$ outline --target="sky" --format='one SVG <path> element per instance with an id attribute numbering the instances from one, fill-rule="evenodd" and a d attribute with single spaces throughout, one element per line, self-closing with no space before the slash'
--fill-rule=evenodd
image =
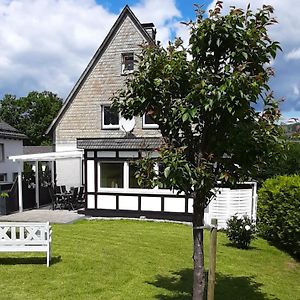
<path id="1" fill-rule="evenodd" d="M 194 4 L 197 0 L 67 0 L 0 0 L 0 100 L 6 94 L 12 94 L 18 97 L 27 95 L 32 90 L 41 91 L 48 90 L 65 99 L 76 82 L 124 7 L 127 3 L 142 23 L 153 22 L 157 29 L 157 38 L 165 45 L 176 36 L 182 37 L 187 44 L 188 38 L 188 30 L 181 22 L 195 19 Z M 224 13 L 232 5 L 244 8 L 249 2 L 253 10 L 265 4 L 271 4 L 275 9 L 275 16 L 279 23 L 271 28 L 270 33 L 271 37 L 280 42 L 283 49 L 272 64 L 275 71 L 275 76 L 271 82 L 271 87 L 274 91 L 277 98 L 284 98 L 281 108 L 284 118 L 300 117 L 300 1 L 294 0 L 224 0 Z M 209 9 L 213 6 L 216 0 L 203 0 L 199 2 Z"/>

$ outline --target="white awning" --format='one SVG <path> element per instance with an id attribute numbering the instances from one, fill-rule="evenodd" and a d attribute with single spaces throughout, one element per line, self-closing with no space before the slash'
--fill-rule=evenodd
<path id="1" fill-rule="evenodd" d="M 60 159 L 78 158 L 82 158 L 83 156 L 83 150 L 76 150 L 72 151 L 52 152 L 47 153 L 27 154 L 23 155 L 9 156 L 9 159 L 15 161 L 54 161 Z"/>

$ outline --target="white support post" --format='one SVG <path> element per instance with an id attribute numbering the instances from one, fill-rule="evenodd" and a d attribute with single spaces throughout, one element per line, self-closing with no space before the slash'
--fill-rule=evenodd
<path id="1" fill-rule="evenodd" d="M 39 202 L 40 204 L 39 199 L 39 166 L 38 161 L 35 161 L 35 188 L 36 204 L 38 209 L 39 207 Z"/>
<path id="2" fill-rule="evenodd" d="M 79 158 L 79 171 L 80 181 L 80 185 L 81 187 L 83 185 L 82 174 L 83 176 L 82 171 L 82 162 L 83 164 L 82 158 Z"/>
<path id="3" fill-rule="evenodd" d="M 54 187 L 55 181 L 54 183 L 55 179 L 55 175 L 54 171 L 55 173 L 54 164 L 54 160 L 52 160 L 51 163 L 51 182 Z"/>
<path id="4" fill-rule="evenodd" d="M 159 175 L 159 167 L 158 163 L 155 163 L 154 168 L 155 173 L 158 175 Z M 154 189 L 157 190 L 158 190 L 158 186 L 155 186 Z"/>
<path id="5" fill-rule="evenodd" d="M 127 189 L 129 188 L 129 164 L 126 160 L 124 163 L 123 172 L 123 177 L 124 187 L 122 188 Z"/>
<path id="6" fill-rule="evenodd" d="M 23 210 L 23 201 L 22 184 L 22 163 L 24 163 L 19 161 L 18 164 L 18 192 L 19 198 L 18 196 L 19 204 L 19 212 L 22 212 Z"/>

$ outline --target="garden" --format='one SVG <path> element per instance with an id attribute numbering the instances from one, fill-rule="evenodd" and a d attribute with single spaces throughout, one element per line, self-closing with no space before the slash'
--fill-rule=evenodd
<path id="1" fill-rule="evenodd" d="M 190 226 L 183 224 L 122 220 L 86 220 L 68 225 L 53 225 L 52 264 L 48 269 L 45 264 L 44 254 L 2 253 L 0 258 L 1 294 L 0 299 L 175 299 L 191 299 L 193 278 L 192 261 L 192 238 Z M 217 278 L 215 292 L 215 299 L 229 300 L 240 299 L 254 300 L 265 299 L 298 299 L 300 292 L 299 286 L 300 270 L 299 263 L 287 254 L 268 244 L 268 242 L 260 238 L 253 240 L 248 250 L 241 249 L 231 246 L 224 232 L 219 232 L 217 250 Z M 209 232 L 205 231 L 205 253 L 208 253 Z"/>

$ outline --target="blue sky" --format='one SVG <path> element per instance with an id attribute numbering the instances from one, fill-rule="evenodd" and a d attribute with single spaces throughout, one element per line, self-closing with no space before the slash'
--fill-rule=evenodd
<path id="1" fill-rule="evenodd" d="M 180 36 L 187 42 L 188 33 L 185 27 L 179 23 L 194 18 L 194 0 L 62 0 L 0 0 L 0 99 L 6 94 L 25 95 L 32 90 L 49 90 L 55 92 L 62 98 L 66 97 L 106 35 L 124 6 L 128 4 L 141 22 L 153 22 L 157 29 L 158 38 L 164 44 L 175 36 Z M 280 42 L 283 50 L 272 64 L 276 72 L 276 77 L 270 82 L 277 98 L 286 98 L 281 107 L 284 117 L 300 117 L 300 2 L 293 0 L 224 0 L 225 12 L 230 5 L 245 7 L 249 1 L 252 8 L 260 7 L 264 4 L 270 4 L 274 6 L 279 25 L 274 26 L 271 30 L 271 36 Z M 211 6 L 213 1 L 200 1 L 207 7 Z"/>

